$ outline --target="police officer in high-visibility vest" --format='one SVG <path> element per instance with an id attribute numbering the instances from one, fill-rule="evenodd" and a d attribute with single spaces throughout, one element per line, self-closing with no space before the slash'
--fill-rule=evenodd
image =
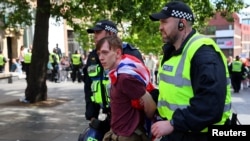
<path id="1" fill-rule="evenodd" d="M 28 49 L 27 53 L 25 53 L 24 58 L 25 69 L 26 75 L 26 80 L 28 80 L 29 76 L 30 65 L 31 63 L 32 54 L 31 49 Z"/>
<path id="2" fill-rule="evenodd" d="M 1 49 L 0 51 L 0 73 L 4 72 L 4 68 L 5 64 L 7 61 L 7 60 L 3 54 Z"/>
<path id="3" fill-rule="evenodd" d="M 80 50 L 76 50 L 74 54 L 71 55 L 72 69 L 72 80 L 74 83 L 77 77 L 78 82 L 80 83 L 82 80 L 81 75 L 82 67 L 81 69 L 82 65 L 82 60 L 81 55 L 79 51 Z"/>
<path id="4" fill-rule="evenodd" d="M 167 43 L 164 50 L 164 56 L 159 69 L 159 94 L 157 106 L 158 116 L 157 120 L 151 127 L 152 134 L 157 138 L 162 137 L 161 141 L 207 141 L 209 136 L 208 129 L 209 125 L 222 125 L 227 124 L 231 115 L 231 97 L 229 81 L 229 75 L 226 58 L 216 43 L 211 39 L 200 34 L 192 27 L 194 20 L 194 16 L 190 7 L 184 3 L 179 1 L 171 1 L 165 5 L 159 13 L 150 14 L 151 21 L 160 21 L 159 30 L 160 30 L 163 42 Z"/>
<path id="5" fill-rule="evenodd" d="M 244 65 L 240 59 L 239 55 L 238 57 L 237 55 L 235 59 L 229 66 L 229 70 L 231 74 L 231 83 L 235 93 L 239 93 L 239 92 L 241 88 L 241 83 L 244 71 Z"/>
<path id="6" fill-rule="evenodd" d="M 107 72 L 105 72 L 98 58 L 98 56 L 96 52 L 96 48 L 91 52 L 90 52 L 88 56 L 86 65 L 83 70 L 84 74 L 84 88 L 86 105 L 86 109 L 85 116 L 87 120 L 94 121 L 97 119 L 101 108 L 103 112 L 104 113 L 108 115 L 106 119 L 101 124 L 100 123 L 102 132 L 104 133 L 109 130 L 110 127 L 109 118 L 110 113 L 109 108 L 109 95 L 108 97 L 109 82 Z M 118 31 L 116 26 L 112 21 L 106 20 L 99 20 L 93 28 L 88 29 L 87 32 L 91 34 L 93 33 L 94 35 L 94 39 L 96 45 L 98 41 L 104 37 L 109 36 L 116 36 Z M 141 60 L 143 62 L 142 56 L 138 49 L 134 48 L 134 47 L 127 43 L 123 43 L 123 53 L 125 54 L 129 54 L 134 56 Z"/>
<path id="7" fill-rule="evenodd" d="M 54 48 L 52 53 L 50 53 L 49 58 L 49 62 L 52 66 L 53 67 L 51 76 L 50 80 L 53 82 L 60 82 L 59 77 L 60 79 L 59 68 L 59 57 L 57 53 L 56 54 L 56 49 Z"/>

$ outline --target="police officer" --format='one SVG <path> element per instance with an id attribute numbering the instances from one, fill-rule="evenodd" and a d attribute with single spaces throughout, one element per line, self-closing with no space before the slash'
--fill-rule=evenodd
<path id="1" fill-rule="evenodd" d="M 4 68 L 5 64 L 7 61 L 7 60 L 4 56 L 2 52 L 2 50 L 0 50 L 0 73 L 4 72 Z"/>
<path id="2" fill-rule="evenodd" d="M 76 50 L 74 54 L 71 55 L 72 69 L 72 80 L 74 83 L 77 77 L 78 82 L 80 83 L 82 81 L 81 78 L 81 74 L 82 60 L 81 55 L 79 51 L 80 50 Z"/>
<path id="3" fill-rule="evenodd" d="M 49 62 L 52 66 L 53 68 L 52 70 L 51 81 L 58 82 L 59 82 L 59 77 L 60 79 L 59 74 L 59 57 L 57 53 L 56 54 L 56 49 L 54 48 L 52 53 L 50 53 L 49 58 Z"/>
<path id="4" fill-rule="evenodd" d="M 229 69 L 231 73 L 231 80 L 232 86 L 233 88 L 235 93 L 239 93 L 239 92 L 241 88 L 241 82 L 243 78 L 242 75 L 243 77 L 244 69 L 244 65 L 241 61 L 239 56 L 236 56 L 235 60 L 233 61 L 232 62 L 229 66 Z"/>
<path id="5" fill-rule="evenodd" d="M 194 20 L 194 16 L 191 8 L 184 3 L 179 1 L 171 1 L 165 5 L 159 13 L 155 13 L 150 15 L 151 20 L 160 22 L 159 30 L 160 30 L 163 42 L 167 43 L 165 47 L 163 59 L 159 67 L 159 93 L 157 109 L 159 114 L 160 119 L 152 125 L 151 130 L 153 135 L 157 138 L 163 137 L 160 141 L 193 141 L 197 140 L 202 141 L 207 141 L 209 136 L 208 127 L 215 124 L 220 125 L 226 124 L 231 114 L 231 95 L 229 81 L 229 75 L 226 58 L 218 46 L 213 40 L 198 33 L 192 27 Z"/>
<path id="6" fill-rule="evenodd" d="M 29 72 L 31 61 L 32 55 L 31 48 L 30 50 L 29 48 L 27 53 L 25 53 L 24 58 L 25 69 L 26 75 L 26 80 L 28 80 L 29 76 Z"/>
<path id="7" fill-rule="evenodd" d="M 109 107 L 109 99 L 107 94 L 108 92 L 107 88 L 109 83 L 107 74 L 102 67 L 95 49 L 93 51 L 89 53 L 87 60 L 86 66 L 84 68 L 84 84 L 85 82 L 84 89 L 85 93 L 86 109 L 85 115 L 87 120 L 96 121 L 95 119 L 98 119 L 99 111 L 100 113 L 100 108 L 102 108 L 103 112 L 107 114 L 107 117 L 105 121 L 100 124 L 102 126 L 102 130 L 105 134 L 109 129 L 109 112 L 110 114 Z M 94 35 L 94 39 L 95 45 L 101 39 L 106 36 L 117 36 L 117 32 L 118 32 L 116 25 L 111 21 L 107 20 L 102 20 L 97 22 L 95 26 L 93 28 L 87 29 L 87 32 L 91 34 L 93 33 Z M 142 56 L 138 50 L 127 43 L 123 43 L 123 53 L 133 55 L 135 56 L 143 62 Z"/>

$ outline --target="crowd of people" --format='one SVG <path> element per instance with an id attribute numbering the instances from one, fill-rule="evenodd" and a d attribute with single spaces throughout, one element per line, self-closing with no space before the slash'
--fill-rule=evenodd
<path id="1" fill-rule="evenodd" d="M 71 54 L 70 58 L 69 56 L 63 55 L 61 50 L 58 45 L 57 43 L 56 46 L 49 55 L 47 67 L 47 79 L 53 82 L 57 83 L 66 81 L 71 80 L 69 81 L 75 82 L 76 80 L 80 83 L 82 82 L 83 78 L 83 67 L 84 67 L 86 63 L 86 59 L 85 55 L 80 53 L 79 50 L 75 50 L 75 52 Z M 26 48 L 23 44 L 20 48 L 19 54 L 17 58 L 13 58 L 11 59 L 10 68 L 10 72 L 13 72 L 26 76 L 26 80 L 28 79 L 29 75 L 30 66 L 32 59 L 32 47 Z M 4 56 L 2 52 L 2 50 L 0 50 L 0 73 L 4 72 L 4 70 L 5 64 L 9 62 L 9 59 Z"/>
<path id="2" fill-rule="evenodd" d="M 24 66 L 28 66 L 31 60 L 31 49 L 30 47 L 26 53 L 25 48 L 23 45 L 20 47 L 20 52 L 18 57 L 16 58 L 12 58 L 10 64 L 9 64 L 10 66 L 10 72 L 15 72 L 19 74 L 20 75 L 21 75 L 26 72 L 29 71 L 25 69 L 29 68 Z M 4 72 L 4 68 L 6 63 L 9 63 L 9 61 L 10 59 L 4 56 L 3 55 L 2 51 L 0 49 L 0 72 Z"/>
<path id="3" fill-rule="evenodd" d="M 81 83 L 83 79 L 83 67 L 85 66 L 86 62 L 86 58 L 84 54 L 81 54 L 79 50 L 75 50 L 75 52 L 70 55 L 72 56 L 69 57 L 65 55 L 62 55 L 60 48 L 59 49 L 58 44 L 49 55 L 49 60 L 47 68 L 48 69 L 47 74 L 47 76 L 50 81 L 58 83 L 63 82 L 70 80 L 74 83 L 77 79 L 78 83 Z"/>

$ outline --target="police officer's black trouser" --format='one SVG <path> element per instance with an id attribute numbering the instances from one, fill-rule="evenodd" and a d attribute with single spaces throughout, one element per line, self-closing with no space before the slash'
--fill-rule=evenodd
<path id="1" fill-rule="evenodd" d="M 81 69 L 81 65 L 73 65 L 72 74 L 72 81 L 74 82 L 76 79 L 77 77 L 78 82 L 81 82 L 82 80 L 81 74 L 81 70 L 79 69 Z"/>
<path id="2" fill-rule="evenodd" d="M 240 73 L 232 73 L 231 78 L 231 83 L 233 87 L 234 91 L 235 92 L 239 92 L 239 91 L 241 88 L 242 74 Z"/>
<path id="3" fill-rule="evenodd" d="M 51 77 L 51 81 L 53 81 L 57 82 L 59 79 L 59 67 L 57 63 L 52 63 L 53 68 Z"/>
<path id="4" fill-rule="evenodd" d="M 28 80 L 30 67 L 30 63 L 25 63 L 25 67 L 26 75 L 26 80 Z"/>
<path id="5" fill-rule="evenodd" d="M 4 69 L 4 66 L 0 65 L 0 73 L 2 73 Z"/>

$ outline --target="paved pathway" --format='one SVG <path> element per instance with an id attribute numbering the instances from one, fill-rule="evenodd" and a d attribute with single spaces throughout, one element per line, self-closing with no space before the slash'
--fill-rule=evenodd
<path id="1" fill-rule="evenodd" d="M 19 102 L 19 99 L 24 96 L 24 91 L 27 86 L 25 80 L 19 80 L 14 82 L 11 84 L 6 84 L 0 83 L 0 141 L 77 141 L 78 135 L 88 124 L 85 120 L 84 114 L 85 108 L 84 102 L 83 83 L 78 84 L 78 83 L 67 82 L 59 83 L 53 83 L 49 82 L 47 83 L 48 89 L 48 100 L 46 103 L 34 104 L 27 104 Z"/>
<path id="2" fill-rule="evenodd" d="M 83 129 L 87 127 L 88 123 L 85 119 L 84 114 L 85 109 L 83 87 L 83 83 L 75 83 L 69 82 L 55 83 L 47 82 L 48 90 L 48 100 L 44 103 L 34 104 L 30 104 L 20 103 L 18 100 L 24 96 L 24 91 L 26 87 L 26 83 L 24 79 L 16 80 L 11 84 L 0 83 L 0 141 L 77 141 L 78 135 Z M 239 115 L 239 119 L 242 124 L 250 124 L 250 87 L 246 90 L 241 90 L 240 94 L 232 94 L 233 108 Z"/>
<path id="3" fill-rule="evenodd" d="M 240 122 L 242 123 L 240 124 L 246 124 L 250 125 L 250 108 L 249 110 L 250 104 L 250 88 L 246 88 L 248 89 L 240 90 L 240 93 L 232 93 L 232 108 L 234 112 L 238 113 L 238 117 Z"/>

